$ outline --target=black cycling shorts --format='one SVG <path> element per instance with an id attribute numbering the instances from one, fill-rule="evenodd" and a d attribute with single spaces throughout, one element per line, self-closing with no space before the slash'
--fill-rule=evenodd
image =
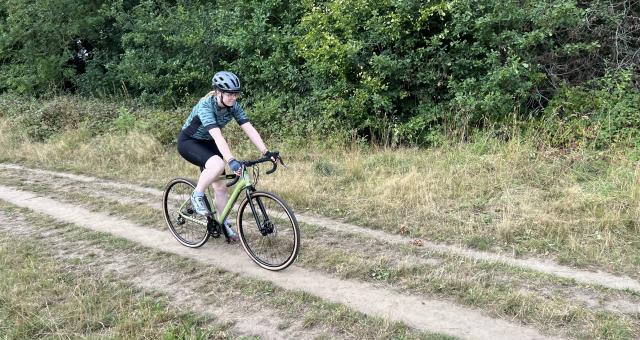
<path id="1" fill-rule="evenodd" d="M 181 131 L 178 140 L 177 146 L 179 154 L 186 160 L 195 165 L 200 167 L 201 170 L 203 170 L 207 161 L 213 156 L 217 155 L 222 159 L 224 159 L 216 144 L 213 140 L 202 140 L 194 138 Z"/>

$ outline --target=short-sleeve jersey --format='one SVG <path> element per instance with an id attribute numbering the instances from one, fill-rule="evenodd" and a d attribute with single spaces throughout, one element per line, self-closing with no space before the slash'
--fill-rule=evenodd
<path id="1" fill-rule="evenodd" d="M 241 106 L 236 102 L 231 108 L 220 108 L 217 104 L 217 99 L 213 96 L 208 96 L 200 100 L 193 108 L 182 129 L 186 134 L 196 139 L 209 140 L 213 139 L 208 131 L 213 128 L 223 128 L 233 117 L 239 125 L 241 125 L 250 121 Z"/>

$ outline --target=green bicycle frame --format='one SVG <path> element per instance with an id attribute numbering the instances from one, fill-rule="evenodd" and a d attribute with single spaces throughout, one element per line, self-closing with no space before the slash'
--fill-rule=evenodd
<path id="1" fill-rule="evenodd" d="M 209 186 L 207 189 L 209 204 L 212 209 L 212 212 L 218 223 L 222 224 L 225 219 L 231 211 L 238 197 L 242 191 L 253 186 L 252 181 L 245 167 L 242 177 L 238 180 L 222 213 L 218 215 L 215 206 L 214 197 Z M 186 220 L 206 226 L 208 222 L 195 219 L 182 213 L 185 206 L 191 202 L 188 198 L 180 207 L 180 215 Z M 218 176 L 218 180 L 226 180 L 226 175 Z"/>

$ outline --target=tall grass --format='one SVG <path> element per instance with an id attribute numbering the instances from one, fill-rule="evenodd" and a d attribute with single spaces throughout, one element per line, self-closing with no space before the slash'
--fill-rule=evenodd
<path id="1" fill-rule="evenodd" d="M 260 187 L 277 192 L 286 198 L 297 211 L 310 211 L 339 218 L 370 227 L 445 242 L 462 244 L 484 250 L 499 250 L 524 255 L 548 256 L 573 265 L 593 265 L 606 270 L 621 271 L 637 277 L 640 267 L 640 164 L 637 160 L 638 149 L 613 149 L 602 151 L 587 149 L 566 150 L 540 147 L 533 141 L 518 137 L 506 142 L 478 135 L 473 142 L 447 144 L 431 149 L 407 148 L 386 149 L 353 144 L 327 143 L 311 138 L 303 143 L 271 137 L 266 143 L 273 149 L 280 149 L 289 167 L 270 176 L 262 175 Z M 164 146 L 142 126 L 112 131 L 96 136 L 83 126 L 56 134 L 44 142 L 31 142 L 5 117 L 0 123 L 0 159 L 109 177 L 119 178 L 160 187 L 174 176 L 197 177 L 197 169 L 180 158 L 173 146 Z M 224 131 L 237 158 L 257 157 L 258 153 L 233 123 Z"/>
<path id="2" fill-rule="evenodd" d="M 552 254 L 571 264 L 599 264 L 632 271 L 640 265 L 638 254 L 640 205 L 637 192 L 639 176 L 638 163 L 630 159 L 624 150 L 601 152 L 579 150 L 567 152 L 540 150 L 527 141 L 515 140 L 506 143 L 493 140 L 483 140 L 468 144 L 451 145 L 429 150 L 409 149 L 383 150 L 346 150 L 308 154 L 287 173 L 280 173 L 273 182 L 294 204 L 370 226 L 397 232 L 403 231 L 415 236 L 451 242 L 459 242 L 483 249 L 496 247 L 518 253 L 534 252 L 545 255 Z"/>

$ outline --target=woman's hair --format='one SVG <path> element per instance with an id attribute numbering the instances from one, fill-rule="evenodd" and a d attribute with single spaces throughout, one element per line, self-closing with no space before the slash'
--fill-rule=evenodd
<path id="1" fill-rule="evenodd" d="M 202 99 L 204 99 L 212 96 L 216 94 L 218 92 L 215 90 L 211 90 L 213 91 L 208 92 L 206 95 L 201 98 Z"/>

